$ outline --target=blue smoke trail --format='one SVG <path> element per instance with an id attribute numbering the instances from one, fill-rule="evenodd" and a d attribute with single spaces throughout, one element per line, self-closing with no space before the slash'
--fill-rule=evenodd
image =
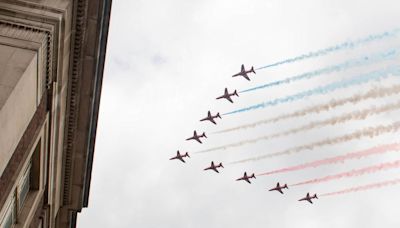
<path id="1" fill-rule="evenodd" d="M 383 61 L 388 59 L 392 59 L 399 56 L 399 49 L 394 49 L 387 51 L 376 54 L 371 55 L 349 60 L 345 62 L 336 65 L 332 65 L 324 68 L 309 72 L 298 75 L 281 80 L 276 81 L 255 87 L 238 92 L 243 93 L 252 91 L 271 87 L 289 83 L 299 80 L 305 79 L 309 79 L 323 74 L 327 74 L 344 70 L 354 67 L 362 66 L 371 64 L 379 61 Z"/>
<path id="2" fill-rule="evenodd" d="M 350 49 L 370 42 L 397 35 L 400 31 L 400 29 L 397 28 L 392 31 L 380 33 L 381 34 L 376 34 L 370 35 L 364 38 L 361 38 L 357 40 L 353 41 L 347 41 L 340 44 L 323 49 L 322 49 L 312 52 L 291 58 L 258 68 L 255 70 L 265 69 L 263 68 L 268 68 L 284 64 L 289 63 L 295 62 L 306 59 L 320 56 L 329 54 L 329 53 L 337 51 L 346 49 Z"/>
<path id="3" fill-rule="evenodd" d="M 290 102 L 314 95 L 324 94 L 340 89 L 346 88 L 352 86 L 361 84 L 366 83 L 373 80 L 379 80 L 387 77 L 391 74 L 396 75 L 400 75 L 400 65 L 395 65 L 379 70 L 375 71 L 365 74 L 359 75 L 353 78 L 336 82 L 323 86 L 296 94 L 289 96 L 268 101 L 247 107 L 226 113 L 222 115 L 227 115 L 249 111 L 257 109 L 265 108 L 271 106 L 275 106 L 279 104 Z"/>

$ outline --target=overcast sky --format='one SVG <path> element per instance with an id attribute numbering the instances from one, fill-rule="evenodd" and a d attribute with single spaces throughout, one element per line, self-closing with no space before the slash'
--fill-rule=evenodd
<path id="1" fill-rule="evenodd" d="M 78 227 L 158 227 L 173 227 L 177 228 L 202 227 L 216 228 L 267 227 L 331 228 L 336 227 L 399 227 L 400 185 L 348 194 L 320 198 L 312 204 L 296 201 L 308 192 L 321 194 L 400 177 L 400 168 L 316 184 L 289 187 L 283 195 L 267 191 L 278 182 L 289 184 L 400 159 L 400 151 L 381 154 L 337 164 L 268 176 L 259 176 L 250 184 L 234 181 L 245 171 L 259 173 L 365 149 L 384 144 L 399 142 L 397 132 L 391 132 L 298 152 L 300 153 L 238 164 L 229 163 L 352 133 L 369 127 L 386 126 L 400 120 L 400 109 L 380 113 L 361 120 L 353 120 L 228 149 L 202 153 L 194 152 L 285 131 L 314 121 L 323 120 L 358 110 L 390 104 L 399 100 L 396 95 L 345 105 L 326 111 L 243 130 L 220 134 L 213 132 L 278 116 L 308 107 L 366 92 L 370 89 L 400 85 L 399 75 L 321 94 L 257 110 L 223 116 L 217 125 L 198 121 L 206 116 L 207 111 L 225 113 L 259 103 L 292 95 L 385 68 L 399 63 L 399 57 L 381 59 L 333 73 L 246 93 L 234 98 L 235 103 L 214 99 L 222 94 L 225 87 L 239 91 L 345 62 L 352 59 L 368 58 L 400 48 L 400 34 L 361 44 L 357 46 L 306 60 L 258 70 L 256 75 L 250 74 L 251 81 L 230 77 L 239 71 L 241 63 L 257 68 L 293 57 L 332 46 L 400 28 L 400 6 L 397 0 L 313 0 L 298 1 L 280 0 L 209 0 L 195 1 L 173 0 L 113 0 L 112 13 L 101 103 L 89 205 L 78 217 Z M 193 130 L 206 133 L 208 137 L 203 144 L 184 140 L 193 134 Z M 203 170 L 212 160 L 226 164 L 220 174 Z M 170 159 L 178 150 L 191 153 L 191 157 L 184 163 Z"/>

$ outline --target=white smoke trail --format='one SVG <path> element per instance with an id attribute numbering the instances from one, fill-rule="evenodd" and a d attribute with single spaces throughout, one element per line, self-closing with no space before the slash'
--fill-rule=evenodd
<path id="1" fill-rule="evenodd" d="M 306 125 L 275 134 L 258 137 L 253 139 L 245 140 L 217 147 L 211 148 L 202 151 L 196 152 L 198 153 L 209 152 L 223 149 L 224 150 L 231 148 L 242 146 L 248 144 L 252 144 L 256 143 L 260 141 L 267 140 L 274 138 L 286 136 L 319 127 L 330 125 L 334 125 L 346 122 L 352 120 L 359 120 L 367 118 L 369 116 L 391 111 L 398 109 L 400 109 L 400 101 L 385 105 L 378 107 L 373 106 L 367 109 L 362 110 L 344 114 L 344 115 L 333 117 L 325 120 L 312 122 Z"/>
<path id="2" fill-rule="evenodd" d="M 372 138 L 380 135 L 385 133 L 394 132 L 398 131 L 400 127 L 400 121 L 398 121 L 388 125 L 382 125 L 374 127 L 370 127 L 360 130 L 354 132 L 349 134 L 332 138 L 328 138 L 323 140 L 306 145 L 299 146 L 287 149 L 283 151 L 272 153 L 250 158 L 239 160 L 229 164 L 234 164 L 260 160 L 279 156 L 288 155 L 302 151 L 307 150 L 312 150 L 319 147 L 341 143 L 364 137 L 368 137 Z"/>
<path id="3" fill-rule="evenodd" d="M 374 105 L 369 108 L 362 110 L 344 114 L 340 116 L 336 116 L 325 120 L 319 121 L 315 121 L 297 128 L 292 129 L 282 132 L 263 137 L 263 140 L 266 140 L 274 138 L 287 136 L 291 134 L 295 134 L 304 131 L 310 130 L 319 127 L 330 125 L 334 125 L 342 123 L 353 120 L 362 120 L 372 115 L 376 115 L 381 113 L 388 112 L 400 109 L 400 101 L 378 107 Z"/>

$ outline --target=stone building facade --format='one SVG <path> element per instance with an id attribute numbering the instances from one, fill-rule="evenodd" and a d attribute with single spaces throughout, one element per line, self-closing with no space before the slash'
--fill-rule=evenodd
<path id="1" fill-rule="evenodd" d="M 59 227 L 76 227 L 77 212 L 88 206 L 89 193 L 100 97 L 111 7 L 111 0 L 0 0 L 0 228 L 32 227 L 36 228 Z"/>

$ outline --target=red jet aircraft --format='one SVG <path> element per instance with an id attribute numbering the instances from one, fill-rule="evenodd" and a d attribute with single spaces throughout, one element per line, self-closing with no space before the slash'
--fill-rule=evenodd
<path id="1" fill-rule="evenodd" d="M 245 171 L 243 177 L 236 179 L 236 181 L 244 180 L 250 184 L 251 184 L 250 180 L 248 180 L 252 178 L 256 179 L 254 172 L 252 175 L 248 176 L 247 177 L 247 173 Z"/>
<path id="2" fill-rule="evenodd" d="M 219 165 L 215 165 L 213 161 L 211 162 L 211 166 L 204 169 L 205 170 L 213 170 L 218 173 L 219 173 L 218 168 L 224 168 L 222 164 L 223 163 L 219 163 Z"/>
<path id="3" fill-rule="evenodd" d="M 271 189 L 268 190 L 271 191 L 279 191 L 282 195 L 283 193 L 282 189 L 286 189 L 284 188 L 288 189 L 288 188 L 287 184 L 285 184 L 282 186 L 281 187 L 279 181 L 276 186 L 277 187 L 275 187 Z"/>
<path id="4" fill-rule="evenodd" d="M 245 69 L 244 64 L 242 64 L 241 69 L 242 70 L 238 73 L 232 76 L 233 77 L 242 76 L 249 81 L 250 81 L 250 79 L 248 75 L 246 74 L 251 73 L 257 74 L 256 73 L 254 70 L 254 67 L 251 67 L 251 69 L 247 71 Z"/>
<path id="5" fill-rule="evenodd" d="M 199 142 L 200 143 L 201 143 L 203 142 L 199 139 L 203 137 L 207 138 L 207 136 L 206 136 L 204 131 L 203 134 L 199 135 L 198 136 L 196 131 L 194 131 L 193 135 L 194 136 L 186 139 L 187 141 L 190 140 L 195 140 Z"/>
<path id="6" fill-rule="evenodd" d="M 317 195 L 315 194 L 312 196 L 310 196 L 310 193 L 307 193 L 306 197 L 300 199 L 297 201 L 307 201 L 312 204 L 312 202 L 313 204 L 312 199 L 318 199 Z"/>
<path id="7" fill-rule="evenodd" d="M 178 159 L 185 163 L 185 159 L 184 161 L 183 157 L 187 157 L 191 158 L 190 157 L 188 153 L 187 151 L 184 155 L 181 155 L 178 149 L 177 154 L 176 156 L 169 159 L 170 160 Z"/>
<path id="8" fill-rule="evenodd" d="M 231 102 L 232 104 L 233 102 L 233 101 L 231 97 L 232 96 L 236 95 L 238 97 L 240 96 L 238 95 L 236 90 L 234 90 L 234 92 L 230 94 L 231 93 L 229 93 L 227 88 L 225 88 L 224 95 L 221 96 L 216 98 L 216 99 L 220 99 L 224 98 Z"/>
<path id="9" fill-rule="evenodd" d="M 219 113 L 218 113 L 214 116 L 212 116 L 210 111 L 208 111 L 208 115 L 207 117 L 200 120 L 201 121 L 207 121 L 207 120 L 211 122 L 216 125 L 216 123 L 214 119 L 217 118 L 218 118 L 222 119 Z"/>

